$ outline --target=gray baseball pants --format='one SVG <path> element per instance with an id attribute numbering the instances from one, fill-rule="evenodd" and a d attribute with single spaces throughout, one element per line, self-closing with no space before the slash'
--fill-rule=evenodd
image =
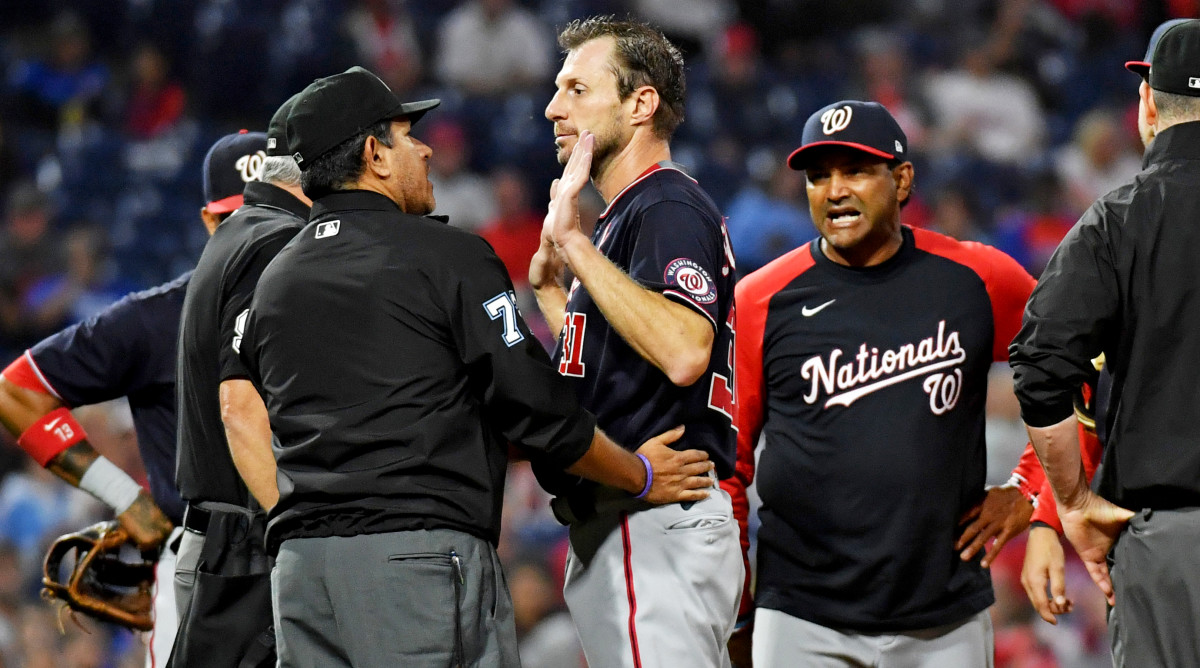
<path id="1" fill-rule="evenodd" d="M 1200 557 L 1196 554 L 1200 543 L 1200 508 L 1175 510 L 1143 510 L 1134 516 L 1119 537 L 1109 556 L 1109 563 L 1116 603 L 1109 613 L 1109 634 L 1112 645 L 1114 664 L 1117 668 L 1172 667 L 1200 667 Z"/>
<path id="2" fill-rule="evenodd" d="M 288 539 L 282 543 L 270 579 L 280 668 L 516 668 L 520 666 L 511 600 L 496 552 L 489 542 L 458 531 L 439 529 L 338 537 Z"/>

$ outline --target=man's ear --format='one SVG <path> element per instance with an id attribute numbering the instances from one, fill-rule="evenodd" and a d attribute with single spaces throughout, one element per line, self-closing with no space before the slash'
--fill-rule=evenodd
<path id="1" fill-rule="evenodd" d="M 632 92 L 631 96 L 633 103 L 633 108 L 630 121 L 632 125 L 652 125 L 654 116 L 661 102 L 658 92 L 653 86 L 643 86 Z"/>
<path id="2" fill-rule="evenodd" d="M 200 216 L 208 234 L 213 235 L 221 221 L 219 214 L 213 213 L 206 206 L 201 208 L 200 212 Z"/>
<path id="3" fill-rule="evenodd" d="M 383 144 L 374 135 L 368 135 L 363 146 L 362 159 L 365 170 L 369 170 L 371 173 L 380 178 L 387 178 L 390 174 L 390 169 L 383 157 L 382 152 Z"/>
<path id="4" fill-rule="evenodd" d="M 1157 128 L 1158 120 L 1158 116 L 1157 107 L 1153 92 L 1147 81 L 1143 80 L 1139 87 L 1139 95 L 1145 108 L 1145 123 L 1152 128 Z"/>
<path id="5" fill-rule="evenodd" d="M 914 168 L 912 162 L 904 162 L 892 170 L 893 175 L 897 188 L 897 193 L 898 201 L 903 202 L 911 197 L 914 178 Z"/>

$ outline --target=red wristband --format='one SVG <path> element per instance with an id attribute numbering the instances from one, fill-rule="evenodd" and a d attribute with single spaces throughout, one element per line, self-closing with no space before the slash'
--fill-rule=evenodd
<path id="1" fill-rule="evenodd" d="M 44 415 L 27 429 L 18 439 L 18 445 L 36 460 L 44 468 L 49 461 L 73 445 L 88 438 L 85 431 L 74 419 L 68 408 L 61 407 Z"/>

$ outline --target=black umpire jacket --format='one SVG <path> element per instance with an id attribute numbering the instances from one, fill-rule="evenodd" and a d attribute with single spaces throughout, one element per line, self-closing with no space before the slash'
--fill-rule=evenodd
<path id="1" fill-rule="evenodd" d="M 1129 183 L 1103 196 L 1087 211 L 1056 250 L 1027 305 L 1023 325 L 1009 351 L 1025 423 L 1039 427 L 1054 424 L 1072 415 L 1072 393 L 1093 372 L 1089 361 L 1103 351 L 1114 382 L 1105 422 L 1109 436 L 1100 471 L 1099 494 L 1130 509 L 1200 506 L 1200 407 L 1196 394 L 1196 369 L 1200 368 L 1200 121 L 1168 127 L 1153 140 L 1145 154 L 1142 171 Z"/>
<path id="2" fill-rule="evenodd" d="M 566 468 L 580 458 L 591 444 L 596 420 L 578 406 L 572 386 L 551 367 L 548 356 L 517 312 L 510 279 L 491 247 L 479 237 L 429 218 L 404 214 L 391 200 L 370 191 L 347 191 L 323 197 L 314 204 L 311 221 L 265 270 L 253 300 L 241 352 L 264 393 L 276 444 L 280 501 L 271 514 L 268 542 L 273 548 L 290 537 L 342 536 L 418 529 L 451 528 L 497 542 L 508 441 L 524 447 L 532 456 Z"/>

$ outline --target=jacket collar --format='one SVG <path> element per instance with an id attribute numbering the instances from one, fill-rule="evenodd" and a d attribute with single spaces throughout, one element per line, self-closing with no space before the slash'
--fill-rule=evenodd
<path id="1" fill-rule="evenodd" d="M 363 190 L 347 190 L 333 193 L 322 197 L 315 201 L 312 210 L 311 220 L 332 212 L 351 210 L 368 210 L 406 215 L 395 202 L 383 195 L 373 191 Z M 438 215 L 429 215 L 423 217 L 445 224 L 449 222 L 448 216 Z"/>
<path id="2" fill-rule="evenodd" d="M 255 181 L 247 183 L 243 191 L 244 199 L 244 205 L 268 206 L 284 210 L 307 222 L 311 210 L 300 200 L 284 189 L 269 183 Z"/>
<path id="3" fill-rule="evenodd" d="M 1153 164 L 1180 159 L 1200 160 L 1200 121 L 1193 121 L 1174 125 L 1157 134 L 1145 152 L 1143 160 L 1143 170 Z"/>

